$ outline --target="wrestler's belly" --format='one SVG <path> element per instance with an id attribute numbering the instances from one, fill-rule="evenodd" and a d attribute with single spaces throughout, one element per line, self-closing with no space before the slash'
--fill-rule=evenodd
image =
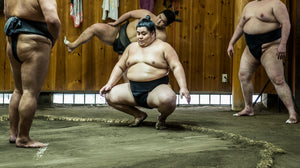
<path id="1" fill-rule="evenodd" d="M 157 79 L 158 79 L 167 75 L 168 71 L 168 69 L 162 69 L 149 66 L 144 66 L 137 65 L 130 67 L 127 72 L 127 78 L 130 80 L 138 82 L 147 81 L 151 81 Z"/>
<path id="2" fill-rule="evenodd" d="M 270 22 L 263 22 L 257 19 L 251 19 L 244 25 L 243 30 L 245 33 L 253 35 L 257 34 L 261 34 L 269 32 L 274 30 L 280 28 L 280 25 L 278 23 Z"/>

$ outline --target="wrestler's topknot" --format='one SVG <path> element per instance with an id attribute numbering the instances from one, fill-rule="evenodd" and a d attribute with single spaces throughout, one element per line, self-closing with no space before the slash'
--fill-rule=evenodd
<path id="1" fill-rule="evenodd" d="M 139 21 L 136 27 L 136 28 L 141 27 L 146 27 L 148 31 L 153 32 L 153 31 L 156 32 L 155 25 L 150 19 L 150 17 L 148 14 L 146 17 Z"/>

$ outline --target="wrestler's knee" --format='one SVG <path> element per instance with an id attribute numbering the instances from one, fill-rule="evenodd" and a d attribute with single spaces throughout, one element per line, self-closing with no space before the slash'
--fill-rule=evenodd
<path id="1" fill-rule="evenodd" d="M 283 85 L 286 83 L 284 77 L 282 76 L 276 76 L 274 77 L 270 77 L 271 80 L 273 84 L 278 86 Z"/>
<path id="2" fill-rule="evenodd" d="M 105 96 L 106 102 L 110 105 L 116 104 L 119 103 L 119 97 L 117 93 L 112 90 L 111 91 L 106 93 Z"/>
<path id="3" fill-rule="evenodd" d="M 96 32 L 100 32 L 98 31 L 102 29 L 101 23 L 96 23 L 92 25 L 87 28 L 86 31 L 89 32 L 93 33 L 94 35 L 98 33 Z"/>
<path id="4" fill-rule="evenodd" d="M 176 95 L 173 91 L 173 93 L 162 94 L 158 97 L 159 101 L 159 104 L 162 105 L 166 106 L 175 107 L 176 105 Z"/>
<path id="5" fill-rule="evenodd" d="M 242 82 L 249 82 L 251 79 L 251 75 L 250 77 L 249 73 L 243 71 L 239 71 L 239 75 L 238 73 L 239 77 L 239 80 Z"/>
<path id="6" fill-rule="evenodd" d="M 39 95 L 39 93 L 34 92 L 36 91 L 28 90 L 24 90 L 22 95 L 23 97 L 27 97 L 31 99 L 33 98 L 37 99 Z"/>
<path id="7" fill-rule="evenodd" d="M 13 92 L 13 94 L 20 95 L 22 95 L 23 91 L 21 89 L 15 88 Z"/>
<path id="8" fill-rule="evenodd" d="M 105 98 L 106 102 L 110 105 L 113 104 L 113 100 L 111 95 L 110 92 L 108 92 L 105 94 Z"/>
<path id="9" fill-rule="evenodd" d="M 89 30 L 90 31 L 94 33 L 92 34 L 101 35 L 98 33 L 107 33 L 107 31 L 109 31 L 110 26 L 109 28 L 106 24 L 100 23 L 96 23 L 92 25 L 88 28 Z"/>

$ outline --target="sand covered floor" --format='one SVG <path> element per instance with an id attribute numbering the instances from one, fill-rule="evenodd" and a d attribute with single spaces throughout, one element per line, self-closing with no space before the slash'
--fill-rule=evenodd
<path id="1" fill-rule="evenodd" d="M 123 168 L 129 167 L 146 168 L 151 167 L 182 168 L 195 167 L 212 168 L 216 167 L 225 168 L 243 167 L 247 168 L 268 166 L 294 168 L 300 166 L 300 139 L 300 125 L 287 125 L 283 123 L 288 117 L 287 113 L 263 108 L 256 108 L 256 117 L 232 117 L 233 113 L 228 106 L 222 107 L 207 106 L 187 107 L 178 107 L 167 121 L 168 129 L 158 131 L 153 128 L 158 114 L 156 110 L 145 110 L 149 116 L 141 126 L 136 128 L 126 127 L 133 118 L 106 106 L 85 106 L 39 107 L 31 131 L 32 138 L 48 144 L 45 148 L 33 149 L 16 148 L 14 144 L 8 144 L 9 122 L 7 117 L 8 111 L 6 106 L 0 106 L 0 167 L 6 168 L 29 167 L 68 167 L 77 168 L 88 167 Z"/>

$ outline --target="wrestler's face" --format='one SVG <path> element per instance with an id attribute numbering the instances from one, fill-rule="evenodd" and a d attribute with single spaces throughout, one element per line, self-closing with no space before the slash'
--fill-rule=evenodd
<path id="1" fill-rule="evenodd" d="M 145 27 L 138 27 L 137 29 L 137 33 L 138 43 L 141 47 L 145 47 L 150 45 L 155 39 L 155 34 L 154 30 L 152 33 Z"/>
<path id="2" fill-rule="evenodd" d="M 160 28 L 161 27 L 165 27 L 167 24 L 167 17 L 162 13 L 158 15 L 157 18 L 156 22 L 155 23 L 156 27 Z"/>

